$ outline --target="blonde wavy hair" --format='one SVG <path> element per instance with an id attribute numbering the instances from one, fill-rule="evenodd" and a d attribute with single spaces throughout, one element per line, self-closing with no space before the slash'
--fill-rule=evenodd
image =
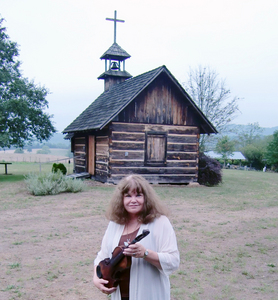
<path id="1" fill-rule="evenodd" d="M 135 191 L 144 195 L 144 202 L 143 209 L 138 216 L 138 221 L 144 224 L 150 223 L 156 218 L 162 215 L 168 215 L 168 209 L 161 203 L 159 198 L 153 188 L 146 179 L 139 175 L 131 175 L 124 178 L 120 181 L 115 190 L 106 213 L 106 217 L 110 220 L 115 222 L 119 224 L 127 224 L 129 217 L 128 213 L 125 209 L 123 203 L 123 199 L 124 195 L 130 191 Z"/>

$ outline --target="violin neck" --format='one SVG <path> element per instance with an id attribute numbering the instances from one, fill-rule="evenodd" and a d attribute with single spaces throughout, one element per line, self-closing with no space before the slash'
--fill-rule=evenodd
<path id="1" fill-rule="evenodd" d="M 124 247 L 121 252 L 119 252 L 116 256 L 111 258 L 110 263 L 111 265 L 116 266 L 119 262 L 120 264 L 120 262 L 125 256 L 123 253 L 124 249 L 128 247 Z"/>

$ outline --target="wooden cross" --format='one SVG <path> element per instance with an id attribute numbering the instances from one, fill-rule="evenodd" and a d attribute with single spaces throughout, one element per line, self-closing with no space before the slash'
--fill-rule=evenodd
<path id="1" fill-rule="evenodd" d="M 114 43 L 116 43 L 116 22 L 124 22 L 126 21 L 117 19 L 117 11 L 114 11 L 114 19 L 110 18 L 106 18 L 106 20 L 113 21 L 114 23 Z"/>

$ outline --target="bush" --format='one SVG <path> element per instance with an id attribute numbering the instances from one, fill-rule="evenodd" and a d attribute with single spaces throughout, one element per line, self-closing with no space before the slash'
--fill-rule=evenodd
<path id="1" fill-rule="evenodd" d="M 222 182 L 222 177 L 221 166 L 219 162 L 218 161 L 203 154 L 200 154 L 199 161 L 198 182 L 199 184 L 209 186 L 213 186 L 217 185 Z"/>
<path id="2" fill-rule="evenodd" d="M 67 178 L 70 180 L 66 180 L 65 183 L 65 192 L 69 192 L 76 193 L 82 191 L 84 191 L 86 187 L 84 183 L 81 179 L 73 179 Z"/>
<path id="3" fill-rule="evenodd" d="M 38 175 L 36 174 L 30 174 L 25 177 L 25 183 L 26 181 L 28 191 L 35 196 L 52 195 L 58 194 L 64 192 L 71 192 L 75 193 L 77 192 L 84 191 L 86 187 L 83 181 L 76 179 L 74 179 L 64 176 L 60 170 L 56 171 L 58 172 L 52 173 L 54 172 L 46 173 L 42 173 Z"/>
<path id="4" fill-rule="evenodd" d="M 58 164 L 54 163 L 52 167 L 52 172 L 55 173 L 56 173 L 60 170 L 64 176 L 65 174 L 66 176 L 67 171 L 66 166 L 65 168 L 64 164 L 60 163 Z"/>

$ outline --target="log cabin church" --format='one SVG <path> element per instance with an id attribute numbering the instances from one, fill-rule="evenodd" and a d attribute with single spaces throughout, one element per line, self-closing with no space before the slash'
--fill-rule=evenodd
<path id="1" fill-rule="evenodd" d="M 146 178 L 150 183 L 158 183 L 185 184 L 198 181 L 199 134 L 213 134 L 218 132 L 166 67 L 162 66 L 137 76 L 133 78 L 125 69 L 125 61 L 131 56 L 116 43 L 116 22 L 124 22 L 117 19 L 115 10 L 114 19 L 106 19 L 114 21 L 114 44 L 99 58 L 105 61 L 105 71 L 97 78 L 104 80 L 104 92 L 68 126 L 63 131 L 71 141 L 71 147 L 74 157 L 74 173 L 86 173 L 97 181 L 116 184 L 124 177 L 131 174 L 139 174 Z"/>

